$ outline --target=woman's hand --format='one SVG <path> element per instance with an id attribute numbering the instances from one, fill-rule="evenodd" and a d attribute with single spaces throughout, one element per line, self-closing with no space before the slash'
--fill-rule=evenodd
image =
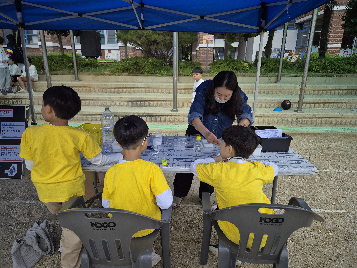
<path id="1" fill-rule="evenodd" d="M 239 122 L 238 125 L 241 126 L 248 127 L 250 124 L 250 120 L 246 118 L 242 118 Z"/>
<path id="2" fill-rule="evenodd" d="M 220 146 L 221 145 L 221 141 L 218 139 L 217 138 L 212 132 L 209 132 L 204 136 L 208 142 L 213 144 L 216 145 Z"/>

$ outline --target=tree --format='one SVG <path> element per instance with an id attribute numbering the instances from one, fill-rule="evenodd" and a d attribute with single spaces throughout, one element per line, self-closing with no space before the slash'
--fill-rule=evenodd
<path id="1" fill-rule="evenodd" d="M 343 28 L 352 36 L 357 37 L 357 0 L 350 0 L 347 5 L 346 10 L 346 12 L 342 19 L 344 22 L 342 25 Z"/>
<path id="2" fill-rule="evenodd" d="M 124 44 L 129 44 L 139 49 L 143 52 L 144 56 L 149 57 L 160 59 L 168 63 L 172 55 L 173 49 L 173 32 L 164 32 L 145 30 L 138 31 L 136 30 L 120 30 L 117 34 L 117 38 Z M 178 40 L 179 46 L 190 45 L 196 42 L 197 35 L 196 33 L 180 32 Z"/>
<path id="3" fill-rule="evenodd" d="M 49 35 L 56 35 L 58 39 L 60 47 L 60 54 L 63 55 L 64 55 L 64 51 L 63 47 L 62 38 L 61 38 L 62 36 L 66 37 L 70 34 L 69 30 L 48 30 L 47 33 Z"/>
<path id="4" fill-rule="evenodd" d="M 269 31 L 268 39 L 265 47 L 264 48 L 265 52 L 265 56 L 266 58 L 270 58 L 272 50 L 272 44 L 274 36 L 275 30 L 276 29 L 273 29 Z"/>
<path id="5" fill-rule="evenodd" d="M 319 53 L 319 57 L 321 58 L 325 58 L 325 54 L 327 51 L 328 36 L 330 23 L 333 10 L 335 3 L 334 5 L 334 1 L 330 1 L 332 2 L 326 4 L 324 10 L 323 18 L 323 22 L 321 30 L 320 44 Z M 313 36 L 314 33 L 310 34 Z"/>

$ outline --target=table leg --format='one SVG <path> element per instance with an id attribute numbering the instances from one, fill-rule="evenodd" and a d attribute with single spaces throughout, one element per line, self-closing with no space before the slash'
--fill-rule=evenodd
<path id="1" fill-rule="evenodd" d="M 97 176 L 97 172 L 94 171 L 93 173 L 94 181 L 94 190 L 96 195 L 98 193 L 97 184 L 97 180 L 98 180 Z"/>
<path id="2" fill-rule="evenodd" d="M 271 200 L 271 204 L 275 204 L 276 195 L 276 191 L 277 187 L 278 176 L 275 176 L 273 182 L 272 195 Z"/>

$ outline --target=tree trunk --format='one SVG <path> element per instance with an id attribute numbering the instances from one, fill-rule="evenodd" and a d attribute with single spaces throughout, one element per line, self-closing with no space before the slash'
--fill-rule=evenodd
<path id="1" fill-rule="evenodd" d="M 245 60 L 245 54 L 246 46 L 246 42 L 244 37 L 240 37 L 239 40 L 238 50 L 238 54 L 237 59 L 240 60 Z"/>
<path id="2" fill-rule="evenodd" d="M 325 58 L 325 54 L 327 51 L 328 36 L 330 23 L 333 10 L 333 3 L 330 3 L 325 5 L 323 17 L 323 22 L 321 30 L 320 43 L 319 54 L 319 58 Z"/>
<path id="3" fill-rule="evenodd" d="M 125 58 L 128 58 L 127 48 L 127 44 L 125 44 Z"/>
<path id="4" fill-rule="evenodd" d="M 266 46 L 264 47 L 265 51 L 265 56 L 266 58 L 270 58 L 272 50 L 272 42 L 274 37 L 275 29 L 271 30 L 269 32 L 268 40 Z"/>
<path id="5" fill-rule="evenodd" d="M 63 47 L 62 38 L 61 39 L 62 36 L 58 34 L 57 33 L 58 42 L 59 40 L 60 50 L 60 54 L 63 55 L 64 55 L 64 51 Z"/>
<path id="6" fill-rule="evenodd" d="M 228 53 L 228 48 L 230 44 L 228 43 L 229 41 L 229 33 L 226 33 L 225 36 L 225 40 L 224 55 L 224 59 L 227 59 Z"/>

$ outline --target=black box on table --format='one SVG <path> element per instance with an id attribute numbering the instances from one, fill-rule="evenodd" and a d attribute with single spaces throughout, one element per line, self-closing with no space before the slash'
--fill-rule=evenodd
<path id="1" fill-rule="evenodd" d="M 289 149 L 291 141 L 293 138 L 290 136 L 284 133 L 282 133 L 282 137 L 280 138 L 260 138 L 260 144 L 262 147 L 262 152 L 287 152 Z M 277 128 L 273 126 L 253 126 L 254 130 L 275 129 Z"/>

